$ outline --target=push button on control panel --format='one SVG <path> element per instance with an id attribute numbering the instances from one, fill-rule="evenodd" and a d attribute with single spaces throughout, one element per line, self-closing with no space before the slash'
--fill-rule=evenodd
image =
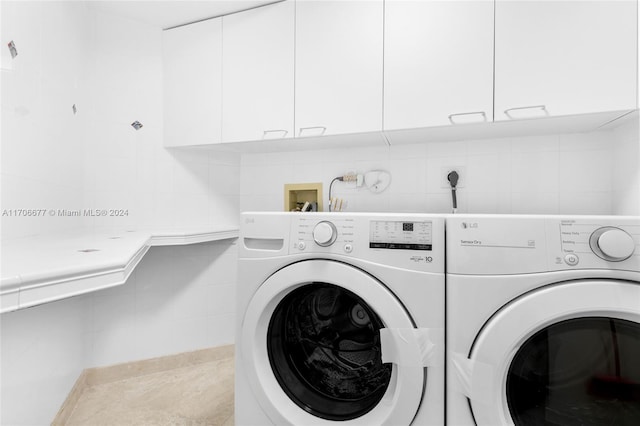
<path id="1" fill-rule="evenodd" d="M 570 266 L 574 266 L 578 264 L 579 263 L 579 259 L 577 255 L 573 254 L 566 254 L 564 258 L 565 263 Z"/>
<path id="2" fill-rule="evenodd" d="M 300 250 L 305 250 L 306 248 L 306 243 L 303 241 L 299 241 L 297 244 L 297 248 Z"/>
<path id="3" fill-rule="evenodd" d="M 352 244 L 345 244 L 344 246 L 344 250 L 346 253 L 350 253 L 353 251 L 353 247 Z"/>

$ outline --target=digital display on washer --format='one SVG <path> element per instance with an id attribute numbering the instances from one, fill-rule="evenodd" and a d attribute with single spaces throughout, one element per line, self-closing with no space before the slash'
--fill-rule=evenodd
<path id="1" fill-rule="evenodd" d="M 369 247 L 379 249 L 423 250 L 432 250 L 432 222 L 428 221 L 424 222 L 388 221 L 371 221 L 370 226 L 370 232 Z"/>

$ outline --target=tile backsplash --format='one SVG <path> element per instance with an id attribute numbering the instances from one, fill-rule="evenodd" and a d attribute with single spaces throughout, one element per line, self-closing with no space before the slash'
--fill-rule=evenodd
<path id="1" fill-rule="evenodd" d="M 639 127 L 638 119 L 636 118 L 615 129 L 615 137 L 616 143 L 613 149 L 613 179 L 612 177 L 614 206 L 613 213 L 619 215 L 640 215 L 640 138 L 638 137 Z"/>
<path id="2" fill-rule="evenodd" d="M 82 162 L 83 140 L 79 123 L 84 105 L 79 87 L 83 78 L 83 53 L 86 48 L 83 38 L 76 35 L 87 30 L 85 19 L 86 11 L 81 2 L 2 2 L 0 33 L 3 41 L 9 39 L 15 41 L 19 54 L 3 65 L 0 75 L 2 89 L 1 200 L 2 209 L 82 209 Z M 78 218 L 2 216 L 2 238 L 73 229 L 81 225 Z M 75 103 L 80 106 L 80 115 L 74 115 L 72 107 Z"/>
<path id="3" fill-rule="evenodd" d="M 351 171 L 362 173 L 379 168 L 391 172 L 391 184 L 385 192 L 376 194 L 363 187 L 351 188 L 341 182 L 334 183 L 333 196 L 346 200 L 346 211 L 364 211 L 446 213 L 451 211 L 451 197 L 446 180 L 446 172 L 451 167 L 459 169 L 461 176 L 458 191 L 458 213 L 577 214 L 640 214 L 636 192 L 639 160 L 637 155 L 638 135 L 637 121 L 632 121 L 622 129 L 582 133 L 452 142 L 433 142 L 413 145 L 275 153 L 243 154 L 241 161 L 240 206 L 242 211 L 283 210 L 283 187 L 285 183 L 323 182 L 323 194 L 326 205 L 330 180 Z M 621 176 L 630 176 L 624 183 Z"/>
<path id="4" fill-rule="evenodd" d="M 129 215 L 118 217 L 2 217 L 2 239 L 70 230 L 164 228 L 236 224 L 239 207 L 239 171 L 240 159 L 238 154 L 168 150 L 163 147 L 162 70 L 162 31 L 158 28 L 126 18 L 106 14 L 87 2 L 2 2 L 2 39 L 14 39 L 20 51 L 8 70 L 4 65 L 0 72 L 2 87 L 2 144 L 1 151 L 2 209 L 126 209 Z M 130 125 L 138 120 L 145 126 L 137 131 Z M 223 189 L 219 184 L 220 179 L 227 182 Z"/>

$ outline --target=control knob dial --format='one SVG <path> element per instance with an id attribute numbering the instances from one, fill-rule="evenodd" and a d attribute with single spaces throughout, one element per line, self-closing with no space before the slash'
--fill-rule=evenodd
<path id="1" fill-rule="evenodd" d="M 313 236 L 315 243 L 322 247 L 326 247 L 332 245 L 335 241 L 337 237 L 337 230 L 334 224 L 328 221 L 321 221 L 314 227 L 313 232 Z"/>
<path id="2" fill-rule="evenodd" d="M 627 232 L 619 228 L 611 227 L 602 227 L 593 232 L 590 238 L 590 246 L 593 252 L 599 257 L 605 260 L 612 261 L 622 261 L 628 258 L 634 253 L 635 247 L 635 241 Z"/>

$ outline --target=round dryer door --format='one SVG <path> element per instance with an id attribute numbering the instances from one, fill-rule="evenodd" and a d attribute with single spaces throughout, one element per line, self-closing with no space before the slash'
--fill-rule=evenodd
<path id="1" fill-rule="evenodd" d="M 254 392 L 262 407 L 274 424 L 309 425 L 339 421 L 344 425 L 410 424 L 420 405 L 425 384 L 424 367 L 381 363 L 380 328 L 414 328 L 413 322 L 400 302 L 383 284 L 357 268 L 339 262 L 324 260 L 309 260 L 287 266 L 270 277 L 262 284 L 249 303 L 242 325 L 242 362 Z"/>
<path id="2" fill-rule="evenodd" d="M 523 296 L 503 308 L 482 329 L 471 351 L 472 380 L 479 381 L 468 388 L 485 390 L 469 395 L 474 416 L 478 425 L 512 424 L 521 425 L 640 425 L 640 284 L 620 281 L 582 281 L 556 284 Z"/>

